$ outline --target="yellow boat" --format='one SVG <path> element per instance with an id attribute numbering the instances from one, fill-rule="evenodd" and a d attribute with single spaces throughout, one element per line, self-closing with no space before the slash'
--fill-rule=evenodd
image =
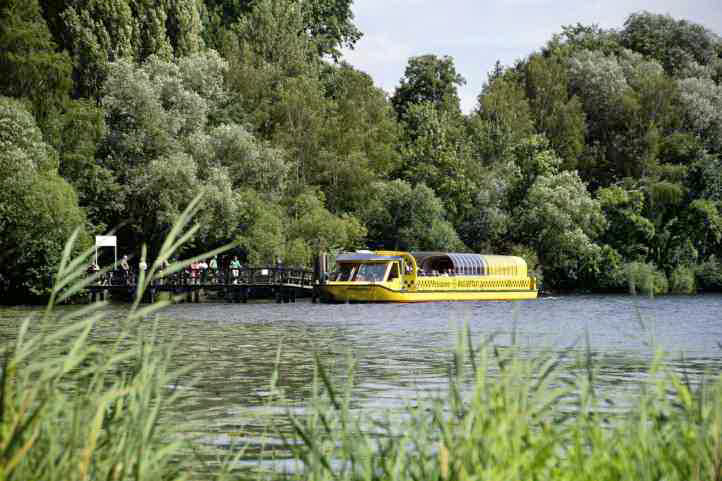
<path id="1" fill-rule="evenodd" d="M 341 253 L 336 260 L 337 268 L 319 286 L 321 300 L 331 302 L 410 302 L 500 300 L 518 300 L 535 299 L 538 293 L 536 279 L 528 276 L 526 263 L 521 257 L 461 253 L 377 251 L 359 251 L 350 253 Z"/>

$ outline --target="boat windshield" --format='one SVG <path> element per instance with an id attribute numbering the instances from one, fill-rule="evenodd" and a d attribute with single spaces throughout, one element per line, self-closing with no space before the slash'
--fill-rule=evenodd
<path id="1" fill-rule="evenodd" d="M 350 281 L 352 277 L 353 271 L 356 265 L 352 264 L 348 264 L 344 263 L 339 265 L 337 270 L 333 273 L 332 273 L 330 277 L 332 281 Z"/>
<path id="2" fill-rule="evenodd" d="M 367 264 L 360 264 L 358 269 L 354 277 L 353 281 L 374 282 L 380 282 L 384 280 L 387 267 L 387 263 L 371 263 Z"/>

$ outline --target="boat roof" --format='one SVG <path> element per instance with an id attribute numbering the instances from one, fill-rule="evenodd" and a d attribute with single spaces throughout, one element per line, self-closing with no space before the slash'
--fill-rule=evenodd
<path id="1" fill-rule="evenodd" d="M 375 253 L 369 252 L 346 252 L 339 254 L 336 258 L 336 262 L 342 262 L 381 261 L 379 262 L 394 260 L 400 260 L 404 259 L 400 256 L 392 256 L 380 255 Z"/>
<path id="2" fill-rule="evenodd" d="M 450 260 L 454 269 L 458 272 L 479 275 L 503 275 L 526 276 L 527 272 L 526 262 L 522 258 L 514 256 L 490 255 L 485 255 L 473 253 L 424 252 L 411 252 L 418 264 L 423 268 L 430 265 L 435 259 L 446 258 Z"/>
<path id="3" fill-rule="evenodd" d="M 446 259 L 445 264 L 450 263 L 456 273 L 466 275 L 490 275 L 513 276 L 527 276 L 527 264 L 522 258 L 514 256 L 488 255 L 469 253 L 431 252 L 410 252 L 420 269 L 436 269 L 437 261 L 441 259 Z M 407 255 L 407 253 L 388 251 L 388 255 L 382 252 L 360 251 L 362 252 L 348 252 L 340 253 L 336 258 L 336 262 L 386 262 L 396 260 L 404 260 L 403 254 Z"/>

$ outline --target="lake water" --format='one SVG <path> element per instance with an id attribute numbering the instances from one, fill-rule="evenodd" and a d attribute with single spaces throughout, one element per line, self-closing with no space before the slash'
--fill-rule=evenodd
<path id="1" fill-rule="evenodd" d="M 231 438 L 252 439 L 264 429 L 260 416 L 282 417 L 282 412 L 268 412 L 267 404 L 270 380 L 276 364 L 276 353 L 280 345 L 279 384 L 291 405 L 301 406 L 310 395 L 314 352 L 337 373 L 345 373 L 350 358 L 355 362 L 354 406 L 358 409 L 397 407 L 424 394 L 444 390 L 459 327 L 469 325 L 475 344 L 492 336 L 496 345 L 509 346 L 513 338 L 523 354 L 533 355 L 541 351 L 585 352 L 587 339 L 598 370 L 597 386 L 615 396 L 635 389 L 658 348 L 667 352 L 666 364 L 695 380 L 722 372 L 722 295 L 674 296 L 651 298 L 619 295 L 591 296 L 576 295 L 542 298 L 534 301 L 403 304 L 349 304 L 327 305 L 300 301 L 294 304 L 257 303 L 241 304 L 219 303 L 175 304 L 154 315 L 166 340 L 177 341 L 175 364 L 194 366 L 191 376 L 197 380 L 194 386 L 183 386 L 190 402 L 184 415 L 194 420 L 207 441 L 225 445 Z M 37 308 L 0 308 L 0 334 L 4 342 L 9 342 L 20 319 L 40 311 Z M 128 309 L 124 304 L 108 306 L 108 320 L 122 318 Z M 113 329 L 96 329 L 93 335 L 101 342 Z"/>

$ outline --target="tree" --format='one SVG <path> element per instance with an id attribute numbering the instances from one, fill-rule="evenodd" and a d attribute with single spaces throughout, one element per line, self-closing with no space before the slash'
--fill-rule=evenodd
<path id="1" fill-rule="evenodd" d="M 0 264 L 0 298 L 5 302 L 22 302 L 32 296 L 47 294 L 52 283 L 51 277 L 60 260 L 65 242 L 76 228 L 82 228 L 85 223 L 83 211 L 79 208 L 74 189 L 57 174 L 57 156 L 54 150 L 43 141 L 41 133 L 29 111 L 18 101 L 0 96 L 0 170 L 4 173 L 0 178 Z M 81 232 L 80 247 L 88 246 L 88 240 Z"/>
<path id="2" fill-rule="evenodd" d="M 445 218 L 443 205 L 430 188 L 421 183 L 413 187 L 407 182 L 400 180 L 378 182 L 373 185 L 374 194 L 361 215 L 368 230 L 368 244 L 381 248 L 397 250 L 466 250 L 451 225 Z"/>
<path id="3" fill-rule="evenodd" d="M 51 112 L 59 108 L 66 99 L 72 86 L 70 74 L 72 67 L 71 59 L 63 52 L 58 52 L 44 19 L 37 0 L 0 0 L 0 77 L 0 95 L 28 100 L 33 114 L 43 127 Z"/>
<path id="4" fill-rule="evenodd" d="M 550 141 L 552 147 L 563 160 L 563 167 L 567 169 L 574 169 L 585 147 L 586 121 L 579 98 L 568 94 L 568 78 L 563 59 L 557 56 L 546 57 L 534 53 L 525 64 L 525 76 L 526 94 L 529 99 L 529 105 L 538 132 L 544 134 Z"/>
<path id="5" fill-rule="evenodd" d="M 270 147 L 259 141 L 241 126 L 234 124 L 223 124 L 210 131 L 206 138 L 208 142 L 197 145 L 196 159 L 204 157 L 203 165 L 208 167 L 217 166 L 222 166 L 227 169 L 234 189 L 252 189 L 264 194 L 270 199 L 279 200 L 286 187 L 289 166 L 286 161 L 284 152 Z"/>
<path id="6" fill-rule="evenodd" d="M 478 98 L 478 106 L 471 119 L 470 124 L 471 135 L 476 149 L 476 155 L 480 162 L 487 164 L 498 161 L 507 155 L 509 150 L 523 139 L 534 133 L 534 125 L 528 100 L 525 94 L 523 86 L 510 70 L 489 78 Z"/>
<path id="7" fill-rule="evenodd" d="M 613 186 L 597 190 L 597 198 L 607 221 L 607 228 L 601 238 L 604 243 L 610 246 L 622 255 L 627 262 L 634 261 L 646 261 L 655 232 L 654 224 L 642 215 L 644 211 L 645 201 L 644 191 L 638 190 L 627 190 L 619 186 Z"/>
<path id="8" fill-rule="evenodd" d="M 719 37 L 700 25 L 683 20 L 678 21 L 667 15 L 661 15 L 648 12 L 638 12 L 630 15 L 625 22 L 624 28 L 620 33 L 621 42 L 623 46 L 656 60 L 662 64 L 668 74 L 675 75 L 683 71 L 693 63 L 701 65 L 709 65 L 717 58 L 717 49 L 720 43 Z"/>
<path id="9" fill-rule="evenodd" d="M 345 214 L 338 216 L 334 215 L 325 208 L 323 194 L 309 189 L 292 198 L 287 200 L 288 206 L 289 227 L 287 233 L 287 252 L 296 251 L 295 259 L 297 264 L 309 265 L 313 254 L 317 254 L 321 251 L 351 249 L 360 247 L 367 232 L 356 217 Z"/>
<path id="10" fill-rule="evenodd" d="M 72 58 L 74 67 L 74 91 L 76 96 L 97 99 L 101 97 L 101 88 L 108 73 L 109 64 L 122 58 L 141 62 L 154 55 L 168 60 L 175 56 L 179 57 L 199 51 L 203 45 L 201 34 L 201 0 L 163 0 L 157 1 L 135 0 L 72 0 L 60 6 L 55 0 L 41 0 L 53 31 L 53 36 L 60 48 L 69 52 Z"/>
<path id="11" fill-rule="evenodd" d="M 456 71 L 452 57 L 446 56 L 440 58 L 435 55 L 425 55 L 410 58 L 400 83 L 391 99 L 392 104 L 399 119 L 404 120 L 409 109 L 412 105 L 429 102 L 437 111 L 460 115 L 460 102 L 458 94 L 458 87 L 465 84 L 465 79 Z"/>
<path id="12" fill-rule="evenodd" d="M 222 124 L 211 129 L 209 123 L 228 94 L 221 88 L 224 65 L 213 51 L 172 62 L 151 56 L 141 67 L 124 60 L 111 64 L 104 91 L 103 104 L 106 110 L 107 134 L 102 143 L 101 156 L 103 165 L 111 171 L 119 187 L 117 194 L 118 209 L 107 223 L 112 226 L 123 225 L 119 232 L 121 244 L 134 247 L 146 242 L 153 253 L 177 214 L 185 204 L 201 192 L 211 192 L 205 208 L 214 214 L 204 219 L 205 229 L 199 238 L 214 243 L 229 242 L 242 234 L 242 218 L 234 213 L 241 209 L 237 192 L 241 189 L 261 189 L 267 198 L 276 197 L 283 187 L 286 169 L 282 154 L 257 141 L 237 124 Z"/>
<path id="13" fill-rule="evenodd" d="M 586 187 L 576 172 L 565 171 L 554 175 L 542 175 L 536 178 L 524 201 L 515 212 L 515 216 L 518 220 L 517 229 L 517 238 L 523 239 L 535 248 L 543 267 L 545 279 L 558 286 L 579 287 L 578 280 L 593 277 L 602 250 L 595 242 L 604 229 L 606 222 L 598 202 L 592 198 Z"/>
<path id="14" fill-rule="evenodd" d="M 681 108 L 685 123 L 691 131 L 702 139 L 706 148 L 714 152 L 722 153 L 722 86 L 718 85 L 713 80 L 705 79 L 690 78 L 679 81 Z"/>
<path id="15" fill-rule="evenodd" d="M 406 115 L 406 125 L 413 125 L 416 133 L 408 139 L 402 151 L 402 164 L 398 176 L 414 185 L 423 184 L 431 188 L 444 203 L 446 213 L 454 222 L 460 219 L 468 209 L 477 190 L 471 159 L 471 150 L 463 126 L 450 112 L 436 110 L 430 102 L 410 105 Z"/>
<path id="16" fill-rule="evenodd" d="M 277 3 L 279 10 L 297 9 L 301 13 L 302 27 L 296 34 L 305 33 L 315 43 L 317 52 L 320 57 L 328 55 L 337 60 L 340 56 L 340 48 L 345 47 L 352 48 L 362 35 L 353 22 L 353 12 L 351 8 L 352 0 L 305 0 L 299 1 L 283 0 Z M 211 46 L 221 48 L 224 35 L 246 16 L 250 14 L 261 2 L 250 0 L 205 0 L 206 7 L 205 26 L 205 35 Z"/>
<path id="17" fill-rule="evenodd" d="M 322 78 L 326 100 L 328 120 L 322 125 L 323 151 L 319 159 L 326 161 L 314 167 L 317 171 L 315 182 L 321 186 L 326 196 L 328 206 L 335 212 L 358 211 L 368 199 L 369 187 L 374 181 L 386 178 L 400 166 L 399 146 L 401 130 L 384 91 L 374 85 L 371 77 L 343 62 L 336 66 L 328 66 L 323 72 Z"/>

